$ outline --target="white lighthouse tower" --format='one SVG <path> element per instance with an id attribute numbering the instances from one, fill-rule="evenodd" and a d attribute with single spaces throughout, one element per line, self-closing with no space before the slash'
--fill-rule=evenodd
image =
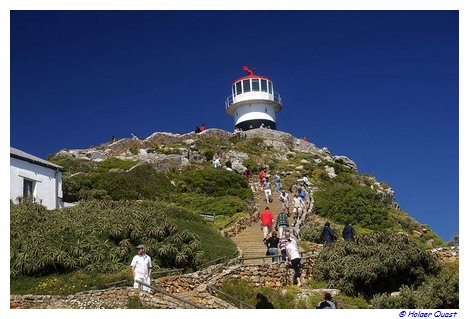
<path id="1" fill-rule="evenodd" d="M 276 129 L 275 113 L 282 109 L 282 103 L 280 95 L 274 91 L 272 80 L 264 76 L 255 75 L 247 66 L 243 66 L 243 70 L 247 71 L 248 75 L 233 81 L 232 90 L 232 94 L 227 98 L 225 103 L 226 111 L 229 115 L 234 117 L 235 129 L 247 130 L 262 127 Z"/>

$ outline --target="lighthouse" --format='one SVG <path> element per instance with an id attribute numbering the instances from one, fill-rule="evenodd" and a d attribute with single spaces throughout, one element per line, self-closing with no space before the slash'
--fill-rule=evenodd
<path id="1" fill-rule="evenodd" d="M 276 113 L 282 109 L 282 103 L 280 95 L 274 91 L 273 82 L 270 78 L 264 76 L 256 75 L 247 66 L 243 66 L 243 70 L 247 72 L 247 75 L 234 81 L 232 85 L 232 94 L 226 99 L 225 104 L 226 111 L 228 115 L 233 116 L 236 129 L 247 130 L 262 127 L 276 129 Z"/>

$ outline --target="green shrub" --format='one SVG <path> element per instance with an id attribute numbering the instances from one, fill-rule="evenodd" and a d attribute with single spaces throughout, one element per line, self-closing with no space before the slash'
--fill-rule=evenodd
<path id="1" fill-rule="evenodd" d="M 420 308 L 429 309 L 459 309 L 459 278 L 457 273 L 446 272 L 444 271 L 436 277 L 430 278 L 418 288 L 413 290 L 407 286 L 404 286 L 399 289 L 399 296 L 392 296 L 388 294 L 379 294 L 374 297 L 371 302 L 374 308 L 385 309 L 400 309 L 404 308 L 411 309 Z"/>
<path id="2" fill-rule="evenodd" d="M 57 156 L 49 158 L 49 161 L 53 163 L 63 167 L 63 172 L 65 176 L 73 174 L 80 172 L 91 172 L 96 169 L 97 163 L 89 160 L 81 159 L 65 156 Z"/>
<path id="3" fill-rule="evenodd" d="M 324 227 L 324 222 L 320 222 L 315 220 L 315 221 L 310 222 L 301 227 L 300 234 L 302 239 L 308 241 L 316 243 L 323 243 L 323 241 L 321 237 L 322 231 Z M 338 225 L 331 224 L 331 227 L 334 234 L 336 238 L 340 238 L 341 236 L 341 229 L 339 229 Z"/>
<path id="4" fill-rule="evenodd" d="M 10 207 L 11 224 L 10 249 L 10 271 L 12 277 L 23 275 L 43 275 L 56 272 L 67 272 L 79 269 L 101 272 L 110 272 L 118 270 L 129 263 L 135 252 L 134 246 L 143 242 L 148 248 L 148 253 L 153 258 L 156 267 L 179 268 L 195 268 L 203 262 L 222 257 L 233 257 L 237 253 L 235 245 L 227 238 L 223 237 L 206 225 L 201 218 L 184 209 L 161 202 L 134 202 L 90 201 L 70 208 L 53 211 L 47 211 L 43 206 L 32 204 L 14 205 Z"/>
<path id="5" fill-rule="evenodd" d="M 184 193 L 174 193 L 168 196 L 168 200 L 176 204 L 196 213 L 209 212 L 218 215 L 231 215 L 235 213 L 248 211 L 246 201 L 234 196 L 223 196 L 217 197 L 203 196 L 199 194 L 191 193 Z"/>
<path id="6" fill-rule="evenodd" d="M 129 160 L 122 160 L 114 157 L 110 157 L 103 161 L 99 162 L 97 162 L 97 167 L 96 171 L 99 172 L 107 172 L 112 169 L 127 170 L 131 168 L 137 164 L 137 161 Z"/>
<path id="7" fill-rule="evenodd" d="M 214 197 L 225 196 L 235 196 L 244 199 L 252 199 L 253 195 L 251 190 L 248 186 L 248 182 L 240 175 L 232 171 L 231 171 L 209 167 L 200 170 L 188 169 L 182 172 L 179 176 L 180 181 L 179 185 L 179 192 L 185 192 L 189 191 Z"/>
<path id="8" fill-rule="evenodd" d="M 353 295 L 362 294 L 366 296 L 371 296 L 377 293 L 396 291 L 402 284 L 417 285 L 423 281 L 424 275 L 437 273 L 438 267 L 436 263 L 428 253 L 409 240 L 405 234 L 377 233 L 358 235 L 355 242 L 338 241 L 331 245 L 324 248 L 319 257 L 313 273 L 314 277 L 319 280 L 327 280 L 330 286 L 340 288 L 346 295 Z"/>
<path id="9" fill-rule="evenodd" d="M 328 184 L 322 190 L 315 193 L 315 209 L 319 215 L 332 219 L 342 224 L 350 222 L 357 224 L 370 229 L 381 230 L 386 228 L 390 228 L 397 225 L 390 217 L 390 208 L 382 202 L 380 197 L 369 188 L 364 186 L 354 186 L 334 185 Z"/>
<path id="10" fill-rule="evenodd" d="M 163 197 L 171 192 L 175 191 L 175 187 L 171 183 L 167 176 L 161 172 L 157 172 L 150 164 L 143 164 L 128 172 L 112 173 L 97 173 L 79 174 L 72 176 L 64 177 L 63 182 L 64 200 L 67 202 L 74 202 L 83 199 L 106 199 L 110 198 L 114 200 L 154 199 Z M 131 165 L 128 162 L 124 165 Z"/>

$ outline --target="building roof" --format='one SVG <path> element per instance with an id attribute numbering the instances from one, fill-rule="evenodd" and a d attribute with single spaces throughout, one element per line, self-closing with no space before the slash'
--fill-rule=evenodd
<path id="1" fill-rule="evenodd" d="M 10 148 L 10 157 L 11 157 L 23 160 L 39 165 L 50 168 L 55 169 L 63 170 L 63 167 L 60 166 L 53 163 L 40 158 L 27 153 L 18 149 L 11 147 Z"/>
<path id="2" fill-rule="evenodd" d="M 252 74 L 253 75 L 248 75 L 237 79 L 233 81 L 233 84 L 242 80 L 254 78 L 263 79 L 264 79 L 274 82 L 271 79 L 265 76 L 256 75 Z"/>

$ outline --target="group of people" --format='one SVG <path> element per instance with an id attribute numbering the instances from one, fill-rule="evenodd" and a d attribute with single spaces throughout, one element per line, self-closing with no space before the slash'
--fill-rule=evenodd
<path id="1" fill-rule="evenodd" d="M 213 167 L 217 169 L 221 168 L 222 166 L 221 161 L 219 157 L 215 157 L 213 160 Z M 225 169 L 231 171 L 233 171 L 232 164 L 231 160 L 228 159 L 225 163 Z"/>
<path id="2" fill-rule="evenodd" d="M 293 283 L 301 287 L 301 258 L 296 240 L 292 238 L 289 230 L 288 229 L 289 226 L 288 217 L 284 208 L 275 220 L 274 216 L 269 207 L 265 207 L 265 210 L 260 215 L 259 220 L 263 233 L 263 241 L 267 248 L 266 255 L 272 255 L 272 262 L 276 263 L 280 262 L 280 258 L 290 267 L 294 270 Z M 276 230 L 272 229 L 275 225 Z M 277 236 L 277 229 L 279 235 Z"/>
<path id="3" fill-rule="evenodd" d="M 326 222 L 321 233 L 321 240 L 325 245 L 329 245 L 333 243 L 337 238 L 329 222 Z M 342 236 L 344 240 L 349 241 L 355 241 L 355 235 L 356 233 L 354 228 L 353 227 L 352 223 L 347 223 L 344 227 L 342 231 Z"/>
<path id="4" fill-rule="evenodd" d="M 338 309 L 338 303 L 332 300 L 332 295 L 329 293 L 325 293 L 324 298 L 324 300 L 320 301 L 316 307 L 316 309 Z M 266 296 L 261 293 L 256 294 L 256 302 L 257 300 L 255 307 L 257 309 L 275 309 L 274 305 L 270 302 Z"/>

